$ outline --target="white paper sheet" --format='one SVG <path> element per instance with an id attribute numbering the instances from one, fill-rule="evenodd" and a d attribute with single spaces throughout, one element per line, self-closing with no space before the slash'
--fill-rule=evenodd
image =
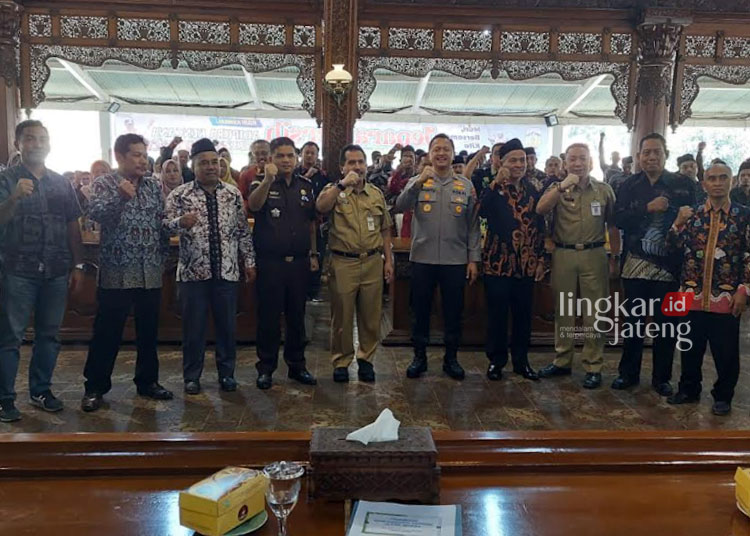
<path id="1" fill-rule="evenodd" d="M 461 536 L 460 507 L 455 505 L 432 506 L 414 505 L 403 505 L 393 503 L 358 501 L 347 536 Z"/>

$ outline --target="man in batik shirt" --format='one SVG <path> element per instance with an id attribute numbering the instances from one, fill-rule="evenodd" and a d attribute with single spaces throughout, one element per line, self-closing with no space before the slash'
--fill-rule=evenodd
<path id="1" fill-rule="evenodd" d="M 695 210 L 687 206 L 682 207 L 667 237 L 668 244 L 675 254 L 684 258 L 680 281 L 681 290 L 695 294 L 687 318 L 689 324 L 688 347 L 681 352 L 682 370 L 678 392 L 667 399 L 670 404 L 681 404 L 698 401 L 701 393 L 702 363 L 707 344 L 709 344 L 718 376 L 711 393 L 714 399 L 713 412 L 716 416 L 730 413 L 732 400 L 739 375 L 739 334 L 740 316 L 746 307 L 750 278 L 750 209 L 731 201 L 728 196 L 733 173 L 726 164 L 714 164 L 705 171 L 703 185 L 709 199 Z"/>

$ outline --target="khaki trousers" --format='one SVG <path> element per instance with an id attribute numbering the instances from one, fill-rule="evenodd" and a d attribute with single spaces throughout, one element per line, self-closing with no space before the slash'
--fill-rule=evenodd
<path id="1" fill-rule="evenodd" d="M 576 250 L 557 248 L 552 252 L 552 263 L 551 280 L 555 301 L 555 344 L 556 358 L 553 364 L 559 367 L 570 368 L 574 357 L 574 338 L 576 302 L 578 298 L 585 298 L 591 305 L 591 315 L 584 304 L 581 308 L 583 318 L 584 340 L 582 355 L 582 362 L 586 372 L 595 373 L 601 372 L 603 361 L 603 353 L 605 338 L 594 330 L 596 300 L 609 297 L 609 275 L 607 255 L 603 247 L 584 250 Z M 565 314 L 561 314 L 561 294 L 563 295 Z M 573 311 L 568 307 L 571 300 L 573 304 Z"/>
<path id="2" fill-rule="evenodd" d="M 356 358 L 370 361 L 377 347 L 381 321 L 383 282 L 383 259 L 378 253 L 363 259 L 355 259 L 332 254 L 329 275 L 329 283 L 331 298 L 331 327 L 330 346 L 334 368 L 349 366 L 354 356 L 354 320 L 356 312 L 359 344 Z"/>

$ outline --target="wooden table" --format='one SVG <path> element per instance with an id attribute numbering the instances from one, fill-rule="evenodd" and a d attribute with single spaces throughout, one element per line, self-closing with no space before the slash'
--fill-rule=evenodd
<path id="1" fill-rule="evenodd" d="M 535 535 L 544 536 L 661 534 L 687 536 L 750 535 L 750 522 L 734 506 L 733 472 L 738 463 L 750 464 L 750 432 L 633 433 L 629 432 L 435 433 L 442 473 L 441 503 L 463 505 L 463 531 L 466 536 Z M 306 460 L 309 433 L 228 433 L 168 435 L 152 434 L 0 435 L 0 533 L 9 535 L 70 534 L 81 536 L 106 534 L 170 536 L 192 534 L 178 522 L 178 491 L 223 465 L 242 463 L 256 467 L 277 459 Z M 290 519 L 291 535 L 344 535 L 343 503 L 307 502 L 303 488 L 300 501 Z M 275 535 L 273 519 L 256 534 Z"/>

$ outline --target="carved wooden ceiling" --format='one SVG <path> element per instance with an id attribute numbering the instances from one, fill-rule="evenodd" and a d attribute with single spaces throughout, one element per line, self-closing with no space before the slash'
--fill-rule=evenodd
<path id="1" fill-rule="evenodd" d="M 702 76 L 738 86 L 750 81 L 750 0 L 360 0 L 358 13 L 356 77 L 358 114 L 366 112 L 377 83 L 375 72 L 382 69 L 412 77 L 423 77 L 429 72 L 440 71 L 471 80 L 489 74 L 492 79 L 528 80 L 553 72 L 569 82 L 607 75 L 614 104 L 613 114 L 631 127 L 637 74 L 638 35 L 635 29 L 645 8 L 655 8 L 650 15 L 675 16 L 688 21 L 681 34 L 676 55 L 671 123 L 676 126 L 690 117 Z M 288 66 L 298 69 L 297 86 L 302 95 L 304 109 L 320 118 L 320 82 L 323 72 L 322 0 L 275 0 L 271 9 L 266 1 L 216 0 L 207 5 L 203 0 L 138 0 L 106 2 L 87 0 L 64 2 L 45 0 L 18 0 L 25 8 L 21 27 L 20 80 L 23 107 L 33 107 L 44 99 L 44 86 L 51 73 L 46 59 L 54 57 L 85 66 L 98 66 L 111 59 L 148 69 L 185 65 L 195 71 L 208 71 L 230 65 L 241 65 L 248 73 L 261 73 Z"/>

